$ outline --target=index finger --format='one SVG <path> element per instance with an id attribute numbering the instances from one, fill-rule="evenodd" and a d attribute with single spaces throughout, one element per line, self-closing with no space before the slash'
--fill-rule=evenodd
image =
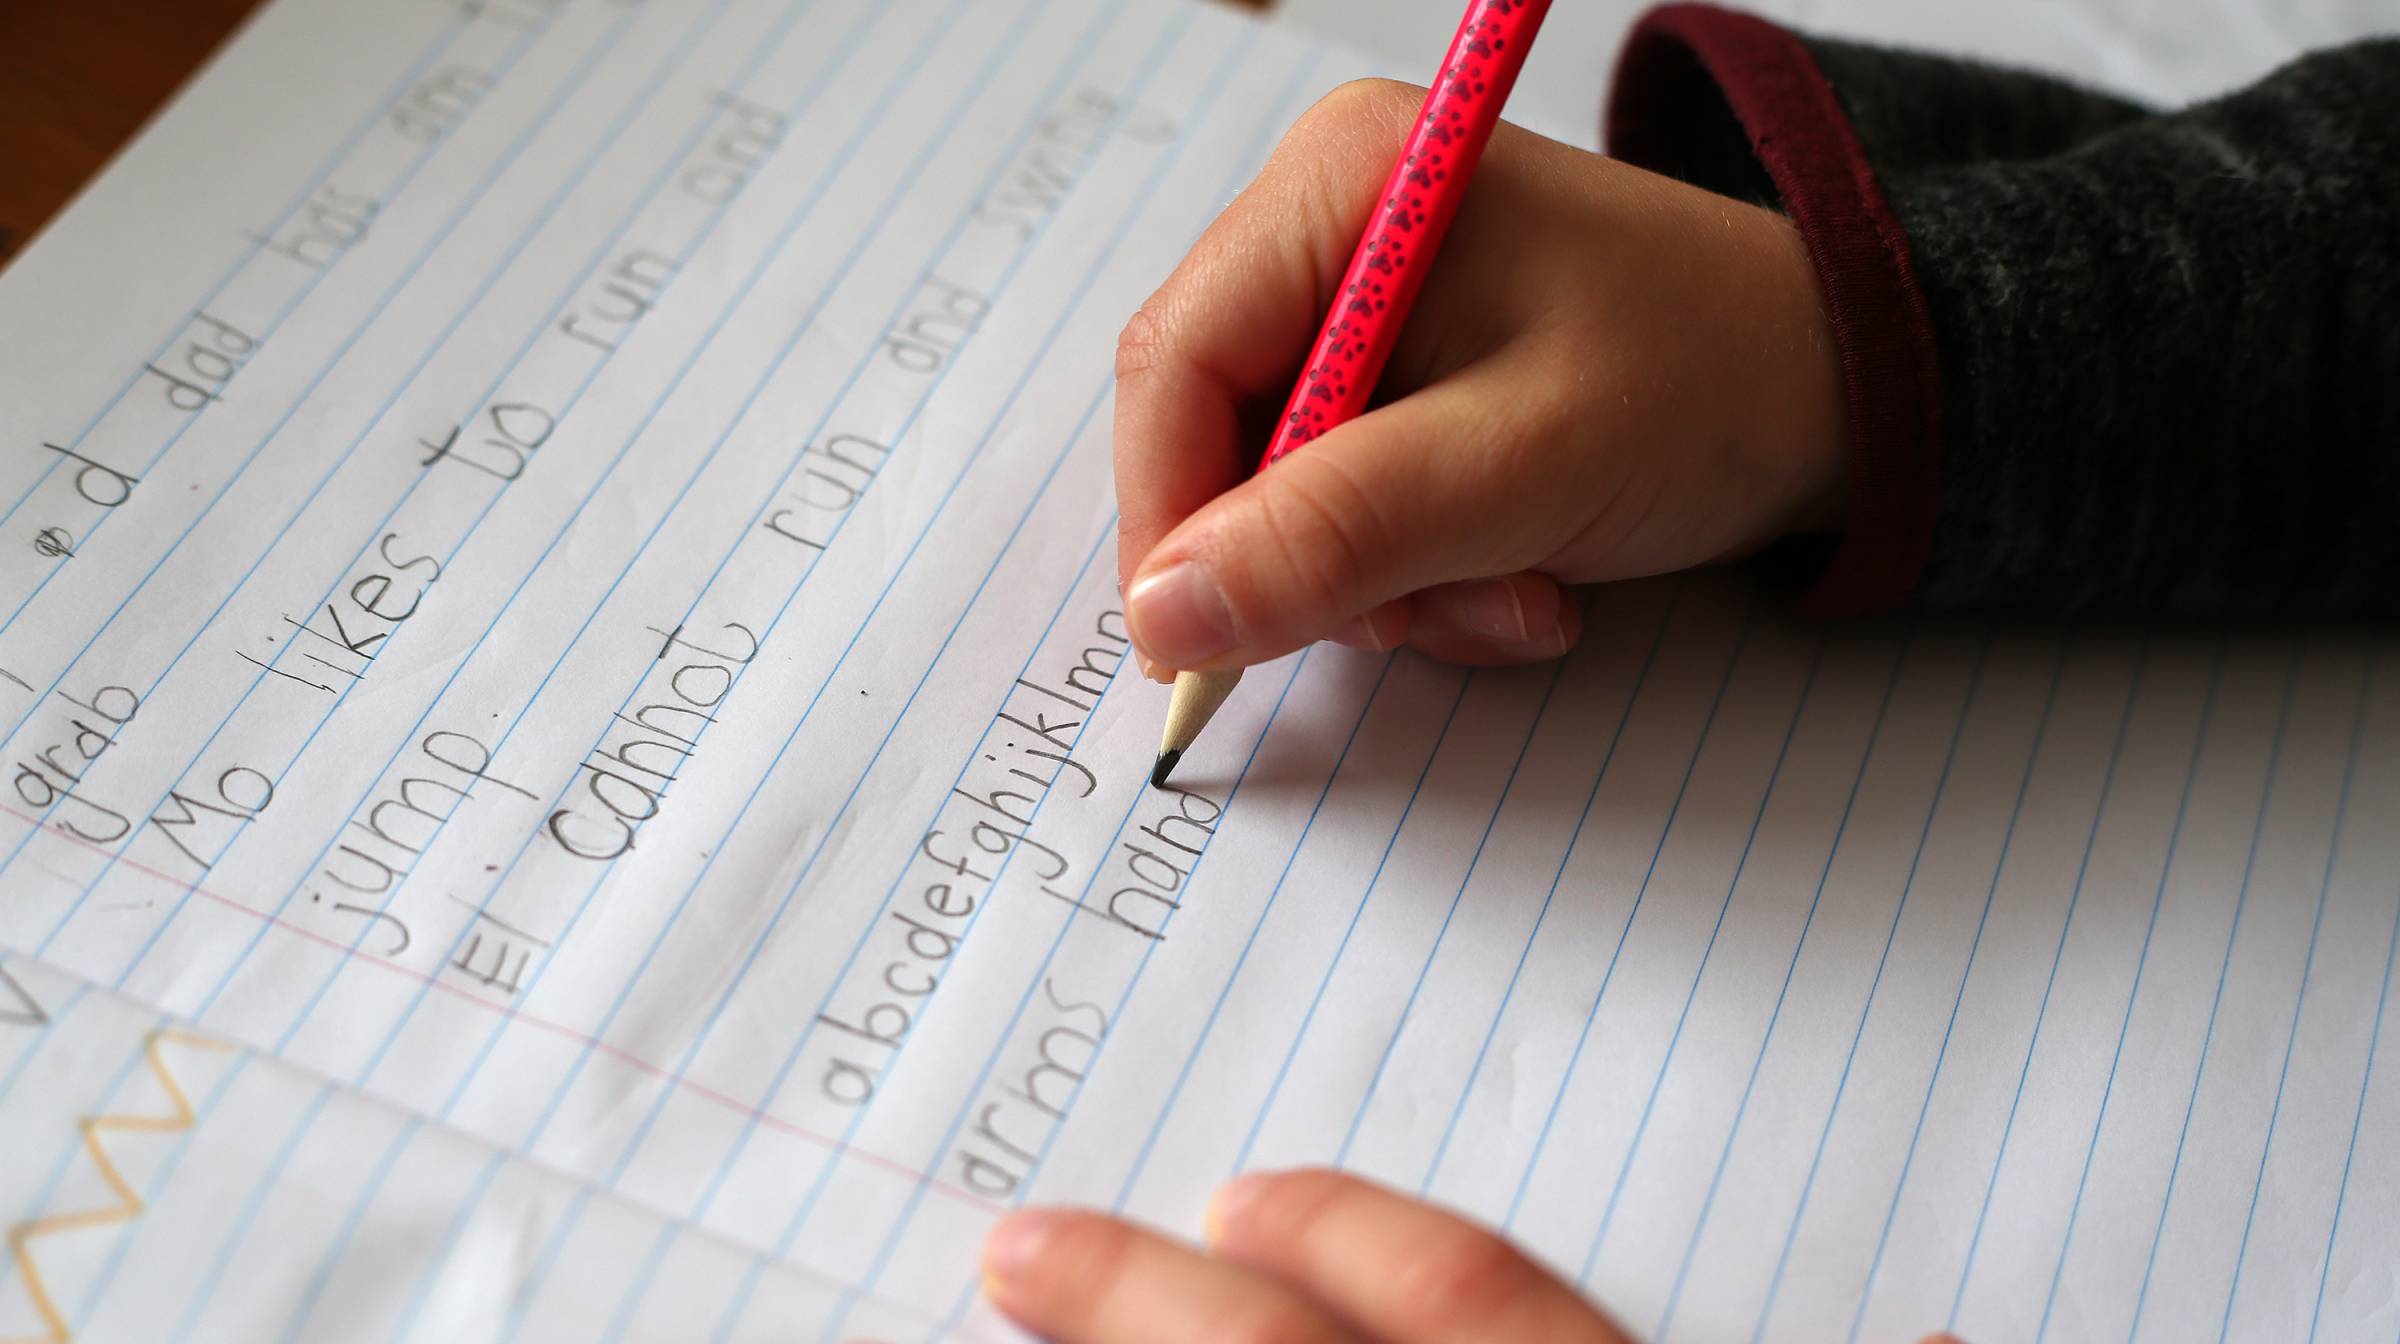
<path id="1" fill-rule="evenodd" d="M 1361 81 L 1339 87 L 1299 118 L 1255 181 L 1218 217 L 1173 274 L 1128 322 L 1118 347 L 1114 453 L 1119 505 L 1119 576 L 1130 578 L 1153 546 L 1188 515 L 1245 477 L 1259 449 L 1244 421 L 1262 406 L 1270 416 L 1280 408 L 1424 92 L 1387 81 Z"/>
<path id="2" fill-rule="evenodd" d="M 1628 1344 L 1628 1338 L 1577 1293 L 1495 1234 L 1428 1205 L 1332 1170 L 1246 1175 L 1221 1190 L 1211 1210 L 1211 1244 L 1219 1254 L 1289 1282 L 1380 1339 L 1406 1344 Z"/>
<path id="3" fill-rule="evenodd" d="M 1201 1344 L 1228 1339 L 1270 1339 L 1298 1344 L 1349 1344 L 1351 1337 L 1337 1322 L 1285 1285 L 1198 1253 L 1112 1217 L 1072 1210 L 1036 1210 L 1013 1214 L 995 1227 L 985 1251 L 986 1292 L 1011 1319 L 1057 1344 Z"/>

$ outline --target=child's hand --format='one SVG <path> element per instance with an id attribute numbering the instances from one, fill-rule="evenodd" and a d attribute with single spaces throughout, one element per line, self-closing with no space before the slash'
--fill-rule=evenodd
<path id="1" fill-rule="evenodd" d="M 1115 424 L 1121 560 L 1132 637 L 1153 674 L 1260 662 L 1327 636 L 1380 648 L 1405 642 L 1438 657 L 1479 664 L 1549 659 L 1576 641 L 1580 619 L 1559 585 L 1661 573 L 1743 555 L 1795 530 L 1837 525 L 1844 487 L 1841 371 L 1801 240 L 1783 217 L 1501 125 L 1380 384 L 1388 402 L 1241 485 L 1285 399 L 1422 94 L 1406 85 L 1346 85 L 1302 117 L 1264 170 L 1125 330 Z"/>
<path id="2" fill-rule="evenodd" d="M 1060 1210 L 1017 1213 L 1001 1223 L 985 1247 L 986 1290 L 1001 1309 L 1035 1334 L 1059 1344 L 1193 1344 L 1272 1340 L 1280 1344 L 1465 1341 L 1481 1344 L 1629 1344 L 1626 1336 L 1574 1291 L 1488 1232 L 1413 1200 L 1331 1171 L 1245 1176 L 1220 1190 L 1210 1212 L 1210 1250 L 1205 1254 L 1103 1215 Z"/>
<path id="3" fill-rule="evenodd" d="M 1497 1236 L 1423 1203 L 1329 1170 L 1245 1176 L 1220 1190 L 1210 1212 L 1210 1246 L 1206 1254 L 1101 1214 L 1054 1210 L 1014 1214 L 995 1229 L 985 1253 L 986 1288 L 996 1305 L 1027 1329 L 1059 1344 L 1224 1344 L 1230 1340 L 1287 1344 L 1632 1344 L 1628 1336 L 1574 1291 Z M 1944 1335 L 1922 1344 L 1957 1344 Z"/>

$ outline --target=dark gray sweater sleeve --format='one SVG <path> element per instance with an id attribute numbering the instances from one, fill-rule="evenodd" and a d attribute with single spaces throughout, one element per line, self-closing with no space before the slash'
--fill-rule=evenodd
<path id="1" fill-rule="evenodd" d="M 1856 482 L 1847 530 L 1817 583 L 1817 605 L 1836 610 L 1921 607 L 2209 613 L 2400 612 L 2400 40 L 2372 41 L 2314 54 L 2228 96 L 2180 110 L 2154 111 L 2047 79 L 1967 63 L 1792 36 L 1761 21 L 1698 6 L 1671 6 L 1636 28 L 1612 107 L 1612 146 L 1690 180 L 1781 204 L 1802 228 L 1843 347 Z"/>

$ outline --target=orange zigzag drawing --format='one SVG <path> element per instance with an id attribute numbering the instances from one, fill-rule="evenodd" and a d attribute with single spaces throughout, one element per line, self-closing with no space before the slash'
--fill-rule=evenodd
<path id="1" fill-rule="evenodd" d="M 85 1150 L 117 1201 L 113 1205 L 49 1214 L 11 1226 L 8 1238 L 13 1261 L 46 1328 L 45 1334 L 0 1340 L 0 1344 L 70 1344 L 73 1329 L 52 1300 L 32 1253 L 32 1243 L 37 1239 L 83 1229 L 131 1222 L 145 1212 L 146 1204 L 114 1165 L 101 1137 L 104 1132 L 175 1133 L 190 1129 L 197 1118 L 184 1090 L 162 1057 L 161 1046 L 164 1041 L 222 1053 L 233 1048 L 213 1039 L 174 1029 L 157 1029 L 144 1038 L 144 1052 L 150 1068 L 172 1103 L 172 1114 L 162 1116 L 114 1113 L 83 1116 L 78 1121 Z"/>

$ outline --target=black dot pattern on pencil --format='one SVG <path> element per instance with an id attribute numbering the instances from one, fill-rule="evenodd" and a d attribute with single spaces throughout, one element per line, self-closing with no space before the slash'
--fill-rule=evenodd
<path id="1" fill-rule="evenodd" d="M 1407 308 L 1456 209 L 1456 191 L 1474 169 L 1546 5 L 1538 0 L 1482 0 L 1463 26 L 1435 80 L 1391 176 L 1263 461 L 1271 462 L 1360 413 L 1371 394 Z"/>

